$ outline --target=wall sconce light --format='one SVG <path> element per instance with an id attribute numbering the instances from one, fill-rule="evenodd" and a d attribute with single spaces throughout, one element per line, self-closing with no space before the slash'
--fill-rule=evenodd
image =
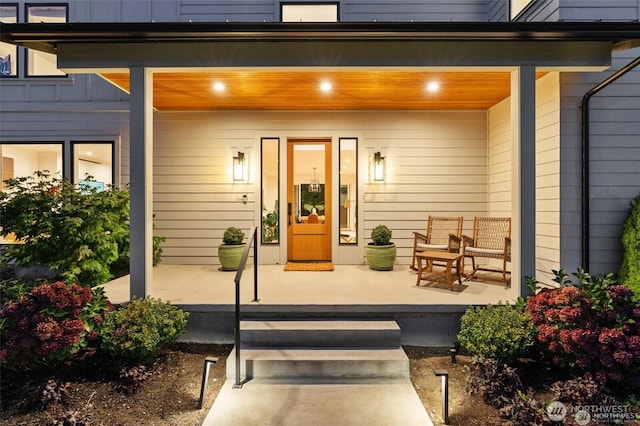
<path id="1" fill-rule="evenodd" d="M 383 182 L 385 179 L 385 157 L 381 156 L 381 154 L 379 151 L 374 153 L 373 168 L 373 180 L 376 182 Z"/>
<path id="2" fill-rule="evenodd" d="M 245 156 L 243 152 L 238 152 L 237 156 L 233 156 L 233 181 L 243 181 L 244 179 Z"/>

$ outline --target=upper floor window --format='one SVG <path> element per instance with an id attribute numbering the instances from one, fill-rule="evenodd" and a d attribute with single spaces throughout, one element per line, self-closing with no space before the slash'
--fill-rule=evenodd
<path id="1" fill-rule="evenodd" d="M 28 4 L 26 7 L 26 23 L 66 23 L 68 19 L 68 6 L 61 4 L 52 4 L 48 5 L 44 4 Z M 27 76 L 63 76 L 67 74 L 57 69 L 57 60 L 56 55 L 27 49 Z"/>
<path id="2" fill-rule="evenodd" d="M 281 22 L 338 22 L 339 18 L 338 3 L 311 3 L 289 2 L 283 2 L 281 5 Z"/>
<path id="3" fill-rule="evenodd" d="M 510 0 L 510 19 L 512 20 L 521 12 L 531 3 L 534 1 L 532 0 Z"/>
<path id="4" fill-rule="evenodd" d="M 17 62 L 17 46 L 6 43 L 0 43 L 0 76 L 3 77 L 16 76 L 17 74 L 16 66 Z M 17 5 L 0 5 L 0 22 L 5 23 L 18 23 L 18 9 Z"/>

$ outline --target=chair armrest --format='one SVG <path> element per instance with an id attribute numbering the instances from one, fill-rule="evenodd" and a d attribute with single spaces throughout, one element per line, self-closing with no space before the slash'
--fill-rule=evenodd
<path id="1" fill-rule="evenodd" d="M 511 238 L 507 237 L 505 237 L 505 247 L 504 256 L 506 260 L 506 261 L 511 262 Z"/>
<path id="2" fill-rule="evenodd" d="M 465 247 L 469 246 L 470 247 L 474 247 L 475 245 L 474 239 L 465 235 L 462 236 L 463 242 L 463 246 Z"/>
<path id="3" fill-rule="evenodd" d="M 456 235 L 452 234 L 449 234 L 448 251 L 451 253 L 458 253 L 460 252 L 461 244 L 462 239 Z"/>
<path id="4" fill-rule="evenodd" d="M 421 242 L 423 243 L 427 243 L 427 236 L 418 232 L 413 231 L 414 237 L 414 248 L 416 248 L 417 244 Z"/>

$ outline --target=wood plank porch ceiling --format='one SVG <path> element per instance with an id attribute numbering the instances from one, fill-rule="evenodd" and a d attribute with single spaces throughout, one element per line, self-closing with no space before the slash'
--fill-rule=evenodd
<path id="1" fill-rule="evenodd" d="M 248 70 L 246 71 L 186 72 L 154 73 L 154 107 L 160 111 L 261 110 L 460 110 L 487 109 L 510 95 L 510 74 L 505 72 L 371 71 L 278 71 Z M 102 76 L 125 91 L 129 92 L 129 75 L 125 73 L 109 73 Z M 333 89 L 328 93 L 322 93 L 319 87 L 322 81 L 330 81 Z M 426 85 L 433 80 L 439 84 L 439 90 L 433 93 L 426 90 Z M 226 90 L 220 93 L 213 90 L 214 82 L 224 83 Z M 545 73 L 538 73 L 538 78 Z"/>

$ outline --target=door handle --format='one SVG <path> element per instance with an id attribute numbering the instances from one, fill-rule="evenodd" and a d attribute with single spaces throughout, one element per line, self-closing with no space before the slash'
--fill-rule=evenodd
<path id="1" fill-rule="evenodd" d="M 288 203 L 287 206 L 288 216 L 288 225 L 290 226 L 292 223 L 291 217 L 292 213 L 292 203 Z"/>

